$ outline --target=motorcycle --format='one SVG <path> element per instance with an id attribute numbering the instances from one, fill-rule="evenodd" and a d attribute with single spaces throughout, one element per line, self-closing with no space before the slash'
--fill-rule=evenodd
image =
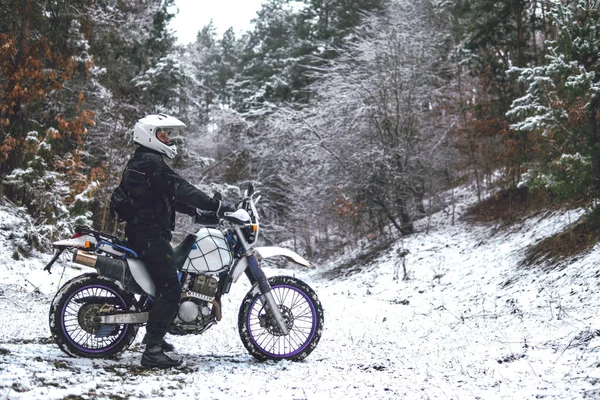
<path id="1" fill-rule="evenodd" d="M 314 350 L 320 339 L 324 321 L 322 305 L 311 287 L 295 277 L 279 276 L 267 278 L 261 266 L 261 259 L 282 256 L 303 267 L 312 267 L 309 262 L 291 250 L 277 247 L 255 247 L 260 230 L 256 205 L 260 197 L 250 184 L 237 210 L 219 219 L 215 213 L 203 212 L 194 220 L 202 227 L 194 234 L 189 234 L 174 250 L 173 261 L 178 270 L 182 290 L 178 310 L 171 322 L 169 332 L 173 335 L 201 334 L 221 320 L 221 299 L 244 273 L 252 285 L 243 300 L 238 312 L 238 330 L 242 343 L 251 355 L 259 360 L 303 360 Z M 95 273 L 85 273 L 69 281 L 60 288 L 52 302 L 49 314 L 50 330 L 56 344 L 69 356 L 92 358 L 112 358 L 126 350 L 133 342 L 140 326 L 146 323 L 155 293 L 155 287 L 144 264 L 126 242 L 117 237 L 82 226 L 76 226 L 74 237 L 52 243 L 57 250 L 53 258 L 45 268 L 48 272 L 64 251 L 73 251 L 73 262 L 97 269 Z"/>

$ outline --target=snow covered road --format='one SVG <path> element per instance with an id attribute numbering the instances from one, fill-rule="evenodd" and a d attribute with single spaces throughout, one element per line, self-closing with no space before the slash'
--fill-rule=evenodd
<path id="1" fill-rule="evenodd" d="M 49 277 L 40 271 L 47 257 L 11 263 L 13 270 L 1 270 L 0 284 L 0 399 L 275 399 L 279 400 L 320 399 L 567 399 L 600 398 L 600 324 L 598 318 L 600 248 L 561 269 L 542 273 L 538 270 L 524 270 L 518 266 L 524 247 L 577 218 L 577 212 L 556 213 L 541 220 L 531 220 L 512 231 L 498 232 L 490 228 L 459 223 L 451 227 L 443 214 L 436 216 L 431 233 L 419 233 L 405 239 L 410 281 L 393 281 L 397 247 L 352 276 L 324 279 L 322 273 L 336 265 L 323 266 L 317 271 L 268 270 L 268 275 L 293 274 L 309 283 L 318 293 L 325 311 L 325 328 L 318 348 L 304 362 L 256 362 L 241 345 L 237 330 L 237 311 L 248 285 L 238 283 L 224 300 L 224 319 L 202 336 L 169 337 L 185 361 L 181 368 L 167 371 L 145 370 L 139 366 L 142 348 L 139 344 L 144 332 L 140 331 L 134 345 L 117 360 L 93 360 L 69 358 L 51 341 L 46 315 L 61 273 L 57 271 Z M 2 263 L 10 263 L 9 255 L 2 255 Z M 43 293 L 32 291 L 37 286 Z"/>

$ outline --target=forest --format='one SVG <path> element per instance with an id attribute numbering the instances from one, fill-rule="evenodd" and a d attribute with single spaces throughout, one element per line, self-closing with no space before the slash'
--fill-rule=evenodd
<path id="1" fill-rule="evenodd" d="M 177 11 L 172 0 L 0 0 L 0 195 L 25 208 L 35 221 L 29 238 L 31 246 L 44 249 L 52 239 L 71 233 L 75 224 L 85 224 L 113 233 L 123 228 L 109 210 L 108 200 L 134 147 L 130 132 L 136 120 L 150 113 L 166 113 L 177 117 L 188 125 L 184 136 L 176 139 L 181 152 L 171 164 L 186 179 L 208 193 L 221 192 L 226 199 L 236 200 L 242 183 L 252 181 L 262 192 L 261 209 L 267 242 L 287 243 L 308 257 L 327 257 L 362 237 L 400 236 L 412 233 L 414 222 L 445 206 L 437 195 L 459 182 L 472 181 L 481 201 L 483 188 L 492 185 L 508 193 L 538 201 L 575 202 L 586 207 L 591 218 L 600 214 L 596 199 L 600 198 L 600 0 L 266 0 L 255 17 L 253 30 L 236 36 L 232 28 L 219 37 L 213 25 L 199 27 L 196 42 L 179 46 L 168 24 Z M 179 230 L 191 223 L 182 219 Z"/>

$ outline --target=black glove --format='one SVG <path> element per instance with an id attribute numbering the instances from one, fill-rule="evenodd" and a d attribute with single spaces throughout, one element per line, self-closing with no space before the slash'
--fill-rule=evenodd
<path id="1" fill-rule="evenodd" d="M 205 211 L 200 209 L 196 209 L 196 213 L 197 213 L 194 219 L 194 222 L 205 226 L 217 226 L 219 223 L 219 219 L 216 214 L 215 212 L 209 211 Z"/>
<path id="2" fill-rule="evenodd" d="M 225 213 L 229 212 L 233 212 L 236 211 L 236 207 L 229 203 L 224 201 L 219 201 L 219 206 L 217 210 L 217 214 L 219 218 L 223 217 Z"/>

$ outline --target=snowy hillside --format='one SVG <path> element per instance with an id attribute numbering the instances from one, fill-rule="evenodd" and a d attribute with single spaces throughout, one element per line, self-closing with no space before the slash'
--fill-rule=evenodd
<path id="1" fill-rule="evenodd" d="M 399 242 L 372 264 L 344 277 L 326 280 L 323 276 L 345 260 L 310 271 L 288 271 L 309 283 L 319 295 L 325 311 L 325 327 L 319 347 L 303 362 L 257 363 L 244 349 L 237 332 L 237 310 L 249 285 L 238 283 L 224 302 L 224 319 L 202 336 L 171 337 L 179 355 L 187 360 L 179 370 L 150 371 L 139 368 L 141 331 L 133 347 L 118 360 L 92 360 L 68 358 L 51 342 L 47 320 L 48 307 L 60 282 L 82 272 L 57 267 L 50 276 L 41 270 L 51 256 L 35 254 L 28 259 L 16 254 L 15 243 L 24 240 L 29 222 L 6 203 L 0 207 L 0 341 L 0 399 L 127 399 L 150 398 L 179 399 L 526 399 L 575 399 L 600 397 L 600 322 L 598 318 L 600 267 L 600 248 L 561 269 L 548 272 L 518 267 L 526 247 L 576 221 L 581 211 L 547 213 L 501 232 L 492 227 L 470 225 L 459 218 L 453 227 L 446 211 L 435 214 L 429 234 L 417 223 L 418 233 L 404 239 L 404 247 L 410 251 L 405 261 L 411 279 L 404 281 L 392 279 L 398 264 Z M 463 213 L 471 199 L 464 190 L 457 211 Z M 283 270 L 269 270 L 269 275 L 281 274 Z"/>

